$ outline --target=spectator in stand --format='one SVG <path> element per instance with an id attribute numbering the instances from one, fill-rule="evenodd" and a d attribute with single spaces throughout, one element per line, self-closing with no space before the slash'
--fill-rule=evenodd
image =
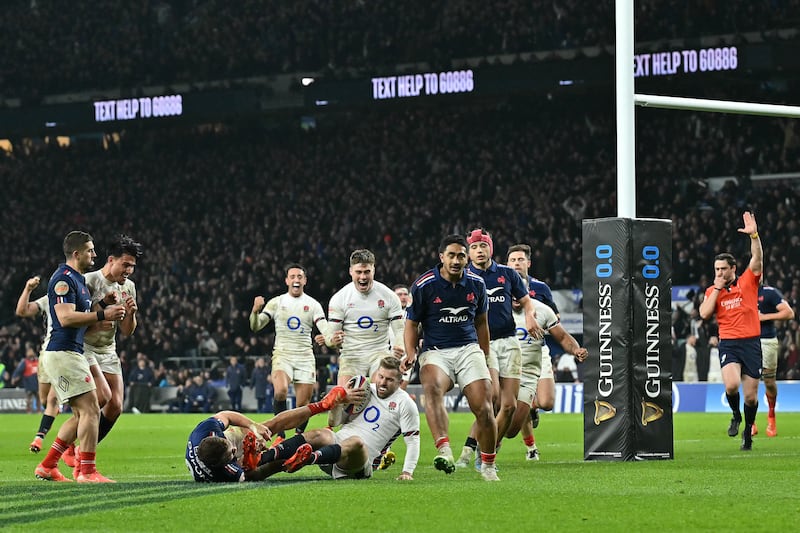
<path id="1" fill-rule="evenodd" d="M 556 368 L 556 381 L 566 383 L 580 383 L 578 376 L 578 370 L 575 357 L 570 354 L 564 353 L 559 356 Z"/>
<path id="2" fill-rule="evenodd" d="M 121 3 L 103 2 L 100 9 L 78 3 L 62 6 L 47 2 L 7 2 L 0 29 L 7 42 L 15 44 L 15 53 L 0 57 L 0 70 L 4 75 L 4 90 L 9 96 L 31 98 L 43 94 L 135 85 L 145 80 L 155 85 L 196 82 L 300 71 L 350 71 L 425 61 L 439 66 L 450 59 L 502 54 L 518 55 L 523 52 L 548 51 L 586 46 L 601 47 L 614 44 L 613 2 L 583 3 L 512 0 L 499 9 L 485 2 L 471 1 L 439 3 L 408 2 L 319 2 L 305 0 L 289 3 L 273 0 L 243 0 L 235 3 L 173 2 L 147 3 L 135 10 Z M 797 14 L 793 2 L 691 2 L 679 10 L 666 0 L 637 3 L 634 13 L 637 37 L 645 42 L 782 28 Z M 778 149 L 775 159 L 788 158 L 797 151 L 796 136 L 788 132 L 784 150 Z M 116 42 L 125 55 L 101 48 L 106 42 Z"/>
<path id="3" fill-rule="evenodd" d="M 219 349 L 215 340 L 210 335 L 208 331 L 204 330 L 200 335 L 197 349 L 198 357 L 201 357 L 200 361 L 204 366 L 208 366 L 206 360 L 202 358 L 214 357 L 219 354 Z"/>
<path id="4" fill-rule="evenodd" d="M 684 363 L 682 377 L 682 381 L 687 382 L 697 382 L 699 378 L 698 377 L 697 360 L 698 354 L 696 347 L 697 341 L 697 337 L 690 335 L 683 347 L 684 353 Z"/>
<path id="5" fill-rule="evenodd" d="M 196 374 L 186 385 L 183 392 L 183 405 L 182 412 L 186 413 L 193 412 L 199 412 L 208 413 L 214 411 L 217 397 L 217 391 L 203 374 Z"/>
<path id="6" fill-rule="evenodd" d="M 183 381 L 177 384 L 176 389 L 175 396 L 168 401 L 167 406 L 167 412 L 172 413 L 183 412 L 186 401 L 186 394 L 188 390 L 192 385 L 192 378 L 186 376 Z"/>
<path id="7" fill-rule="evenodd" d="M 12 386 L 17 386 L 21 385 L 25 392 L 26 396 L 26 413 L 30 414 L 42 410 L 38 397 L 38 358 L 35 351 L 31 346 L 26 349 L 26 357 L 19 364 L 12 375 Z"/>
<path id="8" fill-rule="evenodd" d="M 231 403 L 231 410 L 242 412 L 242 406 L 243 386 L 247 383 L 246 374 L 246 368 L 238 360 L 238 356 L 231 356 L 229 360 L 230 363 L 225 372 L 225 382 L 229 399 Z"/>
<path id="9" fill-rule="evenodd" d="M 800 378 L 800 352 L 799 352 L 796 344 L 792 342 L 789 346 L 785 361 L 785 379 L 789 379 L 791 380 Z"/>
<path id="10" fill-rule="evenodd" d="M 382 279 L 407 280 L 424 270 L 436 235 L 467 230 L 478 205 L 485 224 L 495 229 L 496 238 L 515 241 L 514 236 L 542 235 L 533 266 L 535 275 L 556 290 L 579 288 L 580 224 L 558 206 L 567 194 L 595 199 L 586 206 L 585 218 L 615 216 L 613 175 L 603 170 L 614 157 L 613 116 L 588 98 L 562 98 L 529 109 L 513 104 L 480 103 L 421 110 L 412 107 L 363 113 L 334 124 L 321 121 L 314 132 L 301 132 L 293 122 L 276 123 L 274 132 L 256 136 L 234 123 L 223 130 L 200 133 L 188 127 L 129 131 L 112 150 L 73 139 L 73 146 L 57 150 L 26 147 L 0 159 L 0 174 L 7 189 L 19 192 L 0 214 L 5 229 L 0 241 L 7 249 L 24 242 L 26 252 L 5 263 L 0 278 L 0 322 L 11 323 L 15 287 L 51 260 L 44 251 L 57 243 L 31 245 L 32 236 L 53 235 L 64 220 L 76 220 L 95 228 L 118 228 L 118 215 L 136 222 L 136 231 L 148 244 L 153 271 L 138 272 L 141 328 L 131 339 L 118 339 L 119 352 L 148 354 L 157 363 L 197 347 L 196 332 L 208 329 L 217 341 L 221 356 L 246 353 L 244 349 L 223 349 L 219 328 L 232 339 L 252 337 L 238 309 L 246 309 L 258 290 L 277 294 L 282 275 L 268 259 L 277 255 L 299 259 L 309 271 L 309 291 L 324 300 L 346 281 L 335 259 L 359 245 L 380 253 Z M 688 177 L 732 175 L 744 155 L 739 143 L 756 146 L 753 173 L 796 171 L 796 159 L 780 162 L 783 133 L 771 119 L 730 115 L 668 113 L 644 109 L 637 112 L 637 148 L 638 215 L 673 219 L 674 240 L 702 265 L 711 264 L 717 246 L 745 253 L 741 243 L 734 242 L 724 228 L 742 202 L 775 217 L 760 222 L 778 251 L 767 262 L 767 274 L 793 307 L 798 295 L 791 280 L 800 279 L 800 263 L 792 261 L 791 237 L 799 231 L 793 214 L 800 209 L 799 193 L 788 181 L 754 182 L 751 192 L 734 187 L 714 192 Z M 0 356 L 10 371 L 17 366 L 27 342 L 38 343 L 45 333 L 36 321 L 18 321 L 0 341 Z M 427 201 L 394 205 L 423 184 L 433 193 L 445 194 L 449 177 L 457 174 L 463 185 L 451 217 Z M 64 192 L 65 202 L 23 226 L 35 206 L 31 201 L 56 172 L 76 188 Z M 67 206 L 81 204 L 80 194 L 109 175 L 119 176 L 93 209 L 74 214 Z M 346 218 L 340 209 L 314 201 L 326 193 L 331 181 L 348 201 Z M 266 198 L 240 193 L 259 187 L 263 180 L 277 180 L 285 185 L 265 191 Z M 707 345 L 698 334 L 699 379 L 707 376 Z M 536 197 L 515 194 L 528 183 L 531 168 L 537 169 Z M 763 92 L 722 93 L 740 100 L 765 101 Z M 270 337 L 256 347 L 242 342 L 252 356 L 270 353 Z M 350 169 L 359 167 L 375 178 L 364 188 Z M 157 224 L 153 212 L 175 214 L 172 225 Z M 224 219 L 239 228 L 235 235 L 225 235 L 217 220 Z M 555 242 L 563 253 L 558 265 L 561 284 L 555 285 Z M 504 201 L 516 206 L 513 217 L 495 211 Z M 175 169 L 171 180 L 154 179 L 162 168 Z M 508 186 L 496 191 L 491 182 L 501 176 Z M 380 221 L 366 227 L 354 221 L 360 219 Z M 110 240 L 111 234 L 98 234 L 100 241 Z M 397 132 L 383 138 L 374 132 Z M 14 19 L 0 20 L 5 29 Z"/>
<path id="11" fill-rule="evenodd" d="M 137 358 L 137 366 L 128 374 L 129 392 L 129 411 L 138 414 L 150 412 L 151 398 L 151 393 L 153 385 L 155 381 L 155 374 L 146 356 L 140 354 Z"/>
<path id="12" fill-rule="evenodd" d="M 6 368 L 5 364 L 0 360 L 0 389 L 6 388 L 6 383 L 10 381 L 11 377 L 9 373 Z"/>
<path id="13" fill-rule="evenodd" d="M 250 378 L 250 386 L 253 388 L 255 397 L 257 401 L 257 413 L 268 413 L 272 402 L 268 402 L 272 395 L 270 392 L 271 386 L 270 369 L 266 365 L 264 357 L 260 357 L 255 360 L 255 365 Z"/>

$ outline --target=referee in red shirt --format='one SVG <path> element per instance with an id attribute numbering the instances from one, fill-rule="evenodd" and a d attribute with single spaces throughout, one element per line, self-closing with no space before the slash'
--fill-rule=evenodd
<path id="1" fill-rule="evenodd" d="M 742 434 L 741 450 L 748 451 L 752 449 L 752 426 L 755 421 L 758 405 L 757 393 L 761 374 L 761 363 L 760 325 L 758 309 L 758 289 L 763 267 L 763 253 L 754 215 L 748 211 L 743 214 L 744 227 L 737 232 L 748 234 L 751 240 L 751 258 L 747 269 L 737 276 L 735 258 L 729 252 L 716 255 L 714 265 L 715 275 L 714 284 L 705 291 L 705 298 L 699 309 L 700 316 L 705 320 L 710 319 L 715 313 L 719 327 L 719 353 L 722 376 L 728 402 L 733 414 L 728 431 L 729 436 L 734 437 L 738 434 L 742 416 L 739 406 L 740 399 L 739 388 L 740 383 L 744 394 L 744 414 L 745 428 Z"/>

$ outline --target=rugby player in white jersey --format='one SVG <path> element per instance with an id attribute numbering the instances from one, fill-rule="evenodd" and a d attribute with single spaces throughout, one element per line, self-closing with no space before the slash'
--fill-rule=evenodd
<path id="1" fill-rule="evenodd" d="M 137 326 L 137 316 L 136 290 L 135 283 L 130 278 L 142 253 L 142 245 L 126 235 L 118 235 L 110 245 L 106 263 L 101 269 L 86 274 L 86 285 L 91 294 L 92 309 L 103 309 L 112 304 L 123 304 L 125 309 L 124 319 L 117 321 L 106 320 L 88 329 L 84 338 L 84 353 L 91 366 L 97 363 L 110 389 L 110 397 L 101 408 L 98 442 L 102 441 L 112 428 L 122 412 L 124 400 L 124 386 L 121 364 L 116 349 L 116 335 L 118 330 L 124 337 L 132 336 Z"/>
<path id="2" fill-rule="evenodd" d="M 29 446 L 29 450 L 34 453 L 41 451 L 44 437 L 49 431 L 59 411 L 59 406 L 56 394 L 52 387 L 44 366 L 40 364 L 38 368 L 39 397 L 41 405 L 45 406 L 40 422 L 39 428 L 33 440 Z M 46 294 L 31 302 L 30 295 L 40 284 L 41 278 L 37 275 L 28 279 L 18 301 L 16 309 L 16 315 L 25 318 L 33 318 L 41 315 L 43 319 L 43 325 L 46 332 L 42 342 L 41 352 L 44 351 L 49 341 L 52 329 L 49 302 Z"/>
<path id="3" fill-rule="evenodd" d="M 293 442 L 297 437 L 279 443 L 274 441 L 268 449 L 267 441 L 273 435 L 292 427 L 296 427 L 316 414 L 328 411 L 338 405 L 364 402 L 367 392 L 362 389 L 347 390 L 337 385 L 322 400 L 286 411 L 262 423 L 258 423 L 235 411 L 221 411 L 198 424 L 190 434 L 185 451 L 185 461 L 196 482 L 234 482 L 262 480 L 284 469 L 283 464 L 275 459 L 283 452 L 286 442 Z M 287 457 L 295 452 L 293 448 Z"/>
<path id="4" fill-rule="evenodd" d="M 403 284 L 397 284 L 392 287 L 400 302 L 403 313 L 403 321 L 405 321 L 407 307 L 411 305 L 412 301 L 408 286 Z M 401 387 L 403 390 L 407 390 L 407 387 L 413 375 L 414 369 L 412 368 L 403 373 Z M 412 399 L 415 397 L 412 394 Z"/>
<path id="5" fill-rule="evenodd" d="M 284 459 L 283 465 L 287 472 L 294 472 L 307 465 L 316 464 L 334 479 L 348 478 L 353 479 L 364 479 L 372 476 L 373 469 L 378 468 L 383 455 L 400 435 L 404 437 L 406 448 L 402 471 L 396 480 L 411 480 L 419 458 L 420 446 L 420 418 L 416 404 L 400 386 L 402 373 L 400 367 L 401 361 L 390 353 L 384 352 L 371 387 L 370 401 L 361 413 L 347 417 L 339 431 L 335 432 L 328 428 L 311 430 L 306 433 L 283 442 L 284 450 L 275 460 Z M 293 449 L 293 454 L 286 458 Z"/>
<path id="6" fill-rule="evenodd" d="M 505 436 L 512 439 L 522 430 L 527 449 L 526 460 L 539 460 L 539 454 L 533 436 L 530 409 L 536 398 L 538 384 L 543 368 L 546 364 L 550 364 L 550 373 L 552 377 L 552 364 L 543 360 L 543 350 L 544 340 L 534 338 L 527 332 L 524 309 L 513 300 L 513 314 L 517 329 L 516 329 L 522 352 L 522 371 L 517 401 L 517 408 Z M 532 298 L 536 311 L 536 319 L 542 329 L 546 330 L 562 347 L 566 353 L 574 355 L 577 360 L 581 362 L 585 360 L 588 354 L 587 350 L 579 345 L 576 339 L 565 330 L 553 310 L 544 303 Z"/>
<path id="7" fill-rule="evenodd" d="M 527 447 L 526 459 L 531 460 L 538 460 L 539 456 L 535 441 L 534 429 L 538 426 L 540 408 L 546 411 L 552 410 L 555 399 L 555 382 L 550 351 L 545 341 L 541 346 L 541 364 L 537 372 L 538 380 L 534 388 L 535 394 L 530 410 L 531 422 L 525 422 L 521 428 L 523 439 Z M 527 283 L 528 292 L 530 297 L 543 303 L 552 309 L 556 316 L 560 320 L 559 310 L 553 298 L 551 289 L 547 284 L 528 274 L 532 264 L 531 259 L 532 250 L 529 245 L 520 243 L 508 247 L 507 264 L 516 270 Z M 518 338 L 520 333 L 518 329 Z"/>
<path id="8" fill-rule="evenodd" d="M 276 415 L 287 410 L 287 397 L 290 382 L 294 384 L 297 407 L 306 406 L 311 399 L 316 381 L 316 365 L 312 341 L 312 331 L 315 327 L 324 335 L 330 329 L 321 304 L 303 291 L 307 283 L 307 275 L 303 266 L 295 263 L 287 266 L 285 281 L 289 291 L 281 295 L 273 297 L 266 304 L 263 296 L 255 296 L 249 320 L 251 331 L 258 332 L 271 322 L 275 323 L 275 343 L 273 348 L 271 377 L 274 389 L 273 409 Z M 305 428 L 308 421 L 304 421 L 295 429 L 300 434 Z M 282 432 L 278 435 L 283 438 Z"/>
<path id="9" fill-rule="evenodd" d="M 377 370 L 381 359 L 388 350 L 392 350 L 396 357 L 402 358 L 404 354 L 403 332 L 404 328 L 403 311 L 399 299 L 392 289 L 374 279 L 375 265 L 375 256 L 371 251 L 364 249 L 357 249 L 350 256 L 350 273 L 352 281 L 336 293 L 329 302 L 328 317 L 331 327 L 329 334 L 325 336 L 325 342 L 330 346 L 338 345 L 337 340 L 342 338 L 337 385 L 344 385 L 352 377 L 357 375 L 372 376 Z"/>

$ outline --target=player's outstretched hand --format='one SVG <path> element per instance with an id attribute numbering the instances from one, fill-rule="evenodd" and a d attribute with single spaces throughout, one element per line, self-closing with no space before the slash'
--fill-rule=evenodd
<path id="1" fill-rule="evenodd" d="M 757 225 L 754 214 L 746 211 L 743 215 L 744 228 L 738 228 L 738 232 L 743 233 L 750 235 L 757 233 Z"/>

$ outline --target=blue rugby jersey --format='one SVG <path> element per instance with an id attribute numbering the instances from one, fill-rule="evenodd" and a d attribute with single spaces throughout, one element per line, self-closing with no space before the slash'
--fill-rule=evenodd
<path id="1" fill-rule="evenodd" d="M 761 314 L 777 313 L 777 307 L 783 299 L 782 294 L 775 288 L 768 286 L 760 286 L 758 290 L 758 309 Z M 760 338 L 777 338 L 777 331 L 774 320 L 761 321 L 761 331 Z"/>
<path id="2" fill-rule="evenodd" d="M 240 482 L 245 471 L 235 460 L 219 467 L 211 468 L 207 467 L 197 456 L 197 449 L 203 439 L 209 436 L 225 437 L 224 432 L 225 426 L 218 418 L 210 417 L 198 424 L 192 432 L 189 437 L 185 454 L 185 460 L 187 467 L 197 482 Z"/>
<path id="3" fill-rule="evenodd" d="M 71 351 L 83 354 L 84 333 L 88 327 L 63 327 L 59 322 L 55 309 L 55 304 L 68 303 L 75 304 L 75 310 L 81 312 L 89 312 L 91 308 L 91 294 L 86 286 L 84 276 L 74 269 L 64 263 L 59 266 L 49 280 L 47 293 L 52 323 L 52 332 L 46 350 L 51 351 Z"/>
<path id="4" fill-rule="evenodd" d="M 487 270 L 482 270 L 470 263 L 467 270 L 481 277 L 485 282 L 489 306 L 488 317 L 490 336 L 492 340 L 516 336 L 516 326 L 513 315 L 512 298 L 519 299 L 529 294 L 520 275 L 512 268 L 505 265 L 501 265 L 492 260 Z"/>
<path id="5" fill-rule="evenodd" d="M 528 293 L 530 297 L 540 301 L 552 309 L 557 316 L 560 313 L 556 304 L 553 298 L 551 290 L 547 284 L 530 275 L 528 277 Z"/>
<path id="6" fill-rule="evenodd" d="M 487 312 L 488 306 L 486 287 L 482 279 L 466 269 L 460 281 L 454 285 L 442 277 L 440 272 L 441 264 L 419 277 L 412 285 L 411 292 L 413 298 L 411 306 L 406 309 L 407 318 L 421 324 L 423 336 L 423 350 L 457 347 L 478 343 L 474 322 L 476 316 Z"/>

